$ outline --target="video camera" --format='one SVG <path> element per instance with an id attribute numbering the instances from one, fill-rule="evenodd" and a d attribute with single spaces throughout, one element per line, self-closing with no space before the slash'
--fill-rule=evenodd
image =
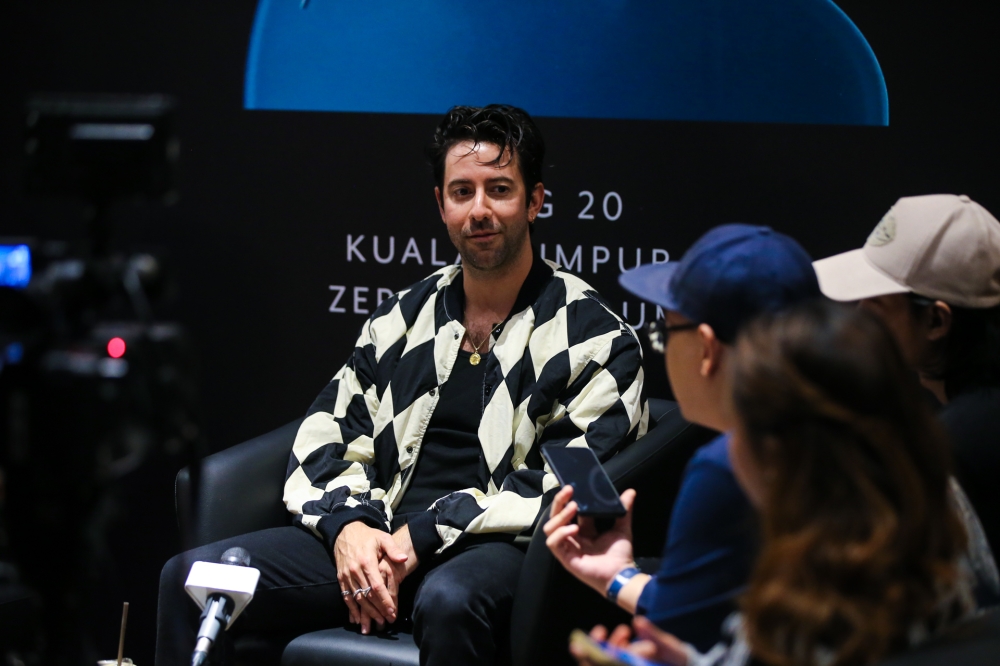
<path id="1" fill-rule="evenodd" d="M 120 575 L 129 565 L 117 559 L 129 551 L 110 547 L 125 536 L 137 543 L 156 544 L 173 519 L 172 502 L 133 501 L 132 496 L 149 498 L 150 487 L 170 487 L 175 471 L 201 454 L 202 438 L 197 422 L 193 354 L 183 326 L 157 317 L 159 307 L 173 290 L 163 259 L 151 251 L 115 251 L 109 209 L 126 201 L 168 206 L 176 202 L 180 146 L 176 131 L 176 103 L 165 95 L 34 95 L 25 105 L 24 184 L 28 197 L 78 201 L 85 205 L 86 241 L 76 244 L 63 239 L 0 238 L 0 471 L 6 472 L 6 505 L 0 504 L 0 543 L 8 540 L 25 582 L 40 593 L 53 641 L 77 663 L 96 661 L 88 651 L 88 626 L 109 622 L 103 615 L 102 599 L 130 593 Z M 160 546 L 166 556 L 177 546 L 168 541 Z M 39 535 L 58 537 L 58 549 Z M 66 566 L 65 553 L 72 552 L 73 566 Z M 154 551 L 155 566 L 166 559 Z M 155 579 L 155 570 L 140 577 Z"/>

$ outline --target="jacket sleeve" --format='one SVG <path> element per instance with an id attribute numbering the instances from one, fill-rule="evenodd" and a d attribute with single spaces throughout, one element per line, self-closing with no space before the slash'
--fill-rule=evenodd
<path id="1" fill-rule="evenodd" d="M 648 415 L 643 394 L 643 376 L 640 345 L 631 330 L 624 329 L 604 343 L 560 394 L 549 419 L 536 437 L 535 447 L 560 446 L 584 446 L 592 448 L 603 463 L 623 446 L 645 433 Z M 453 493 L 435 502 L 429 510 L 434 516 L 438 539 L 438 554 L 451 546 L 464 534 L 507 533 L 530 533 L 543 509 L 547 506 L 558 487 L 558 481 L 546 465 L 541 469 L 529 469 L 523 461 L 513 460 L 515 470 L 505 475 L 498 493 L 488 495 L 477 489 L 467 489 Z M 414 542 L 426 542 L 426 538 L 415 537 Z"/>
<path id="2" fill-rule="evenodd" d="M 388 532 L 388 522 L 383 499 L 386 491 L 375 486 L 375 463 L 373 433 L 373 420 L 379 404 L 376 386 L 376 359 L 369 320 L 362 329 L 352 355 L 315 400 L 296 435 L 287 470 L 283 497 L 286 507 L 294 516 L 294 523 L 312 531 L 331 549 L 343 525 L 360 519 L 372 527 Z"/>

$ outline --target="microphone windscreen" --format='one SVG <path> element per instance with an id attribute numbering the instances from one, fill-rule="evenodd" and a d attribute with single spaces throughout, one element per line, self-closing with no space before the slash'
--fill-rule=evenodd
<path id="1" fill-rule="evenodd" d="M 251 558 L 249 552 L 245 549 L 241 547 L 233 547 L 225 551 L 220 558 L 220 562 L 224 564 L 236 566 L 249 566 Z"/>

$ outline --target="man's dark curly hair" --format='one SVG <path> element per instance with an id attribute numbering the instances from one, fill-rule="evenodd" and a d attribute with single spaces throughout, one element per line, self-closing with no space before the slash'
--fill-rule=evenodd
<path id="1" fill-rule="evenodd" d="M 488 163 L 500 167 L 508 165 L 516 153 L 528 200 L 536 184 L 542 182 L 542 168 L 545 151 L 544 141 L 536 125 L 527 112 L 514 106 L 499 104 L 492 104 L 484 107 L 456 106 L 449 110 L 435 132 L 433 140 L 426 149 L 427 156 L 431 163 L 436 184 L 443 189 L 444 183 L 445 158 L 451 147 L 463 141 L 471 141 L 475 144 L 493 144 L 503 148 L 495 159 Z"/>

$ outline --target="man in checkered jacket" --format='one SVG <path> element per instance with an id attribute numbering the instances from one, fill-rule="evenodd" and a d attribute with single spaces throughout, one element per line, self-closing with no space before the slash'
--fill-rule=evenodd
<path id="1" fill-rule="evenodd" d="M 524 554 L 513 538 L 530 532 L 559 485 L 539 454 L 544 446 L 588 446 L 604 461 L 645 432 L 647 426 L 640 347 L 633 331 L 583 281 L 534 255 L 529 231 L 545 199 L 541 173 L 545 145 L 531 118 L 519 108 L 495 105 L 483 108 L 455 107 L 444 117 L 429 151 L 437 183 L 435 190 L 441 216 L 462 259 L 385 300 L 363 326 L 353 353 L 313 404 L 297 434 L 288 468 L 284 499 L 297 527 L 267 530 L 205 547 L 219 552 L 233 545 L 246 545 L 262 573 L 257 596 L 241 620 L 242 631 L 278 624 L 299 630 L 348 622 L 360 624 L 363 634 L 401 618 L 411 618 L 422 664 L 490 664 L 505 660 L 512 600 Z M 161 584 L 161 642 L 165 630 Z"/>

